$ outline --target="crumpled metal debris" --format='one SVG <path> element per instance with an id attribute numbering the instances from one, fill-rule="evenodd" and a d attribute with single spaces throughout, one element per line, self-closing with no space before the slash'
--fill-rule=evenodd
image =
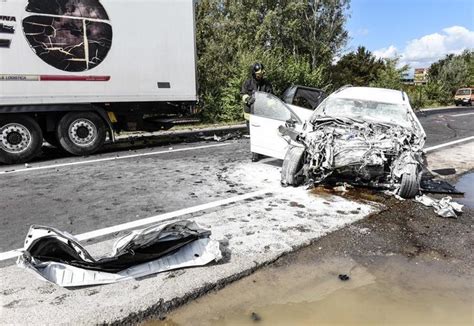
<path id="1" fill-rule="evenodd" d="M 455 187 L 445 180 L 441 180 L 430 178 L 423 178 L 421 181 L 421 190 L 422 192 L 442 194 L 456 194 L 463 195 L 464 193 L 459 191 Z"/>
<path id="2" fill-rule="evenodd" d="M 203 136 L 200 138 L 207 141 L 211 141 L 212 140 L 218 142 L 222 142 L 230 140 L 233 140 L 242 138 L 243 136 L 241 132 L 237 131 L 238 132 L 233 132 L 225 134 L 226 135 L 219 136 L 215 134 L 212 136 Z"/>
<path id="3" fill-rule="evenodd" d="M 433 207 L 436 214 L 442 217 L 451 218 L 456 218 L 462 211 L 463 205 L 452 201 L 452 197 L 448 196 L 443 198 L 439 200 L 434 199 L 426 195 L 424 195 L 415 197 L 415 201 L 416 201 L 428 207 Z"/>
<path id="4" fill-rule="evenodd" d="M 432 172 L 442 176 L 455 175 L 456 173 L 456 169 L 454 168 L 441 168 L 443 169 L 438 169 L 432 170 Z"/>
<path id="5" fill-rule="evenodd" d="M 393 190 L 387 190 L 383 193 L 388 196 L 392 196 L 396 198 L 397 200 L 401 201 L 405 201 L 405 199 L 398 195 L 398 193 L 399 189 L 397 188 Z"/>
<path id="6" fill-rule="evenodd" d="M 150 227 L 132 232 L 116 241 L 111 255 L 98 259 L 94 258 L 72 235 L 50 227 L 32 225 L 25 240 L 23 255 L 18 258 L 17 265 L 35 274 L 42 279 L 64 287 L 73 287 L 106 284 L 142 277 L 157 273 L 181 268 L 205 265 L 213 261 L 219 261 L 222 257 L 218 242 L 210 239 L 211 231 L 200 228 L 195 222 L 185 220 L 178 222 Z"/>
<path id="7" fill-rule="evenodd" d="M 335 172 L 352 175 L 360 181 L 370 182 L 387 179 L 385 184 L 378 184 L 393 189 L 394 185 L 399 183 L 409 164 L 420 165 L 422 149 L 424 142 L 424 133 L 399 126 L 380 123 L 358 121 L 346 118 L 320 118 L 312 121 L 313 128 L 299 136 L 298 140 L 303 143 L 310 158 L 307 163 L 306 169 L 309 173 L 311 178 L 318 184 Z"/>
<path id="8" fill-rule="evenodd" d="M 342 183 L 344 184 L 335 187 L 332 189 L 336 192 L 340 192 L 344 194 L 348 192 L 349 190 L 347 189 L 350 189 L 355 188 L 351 185 L 346 183 Z"/>

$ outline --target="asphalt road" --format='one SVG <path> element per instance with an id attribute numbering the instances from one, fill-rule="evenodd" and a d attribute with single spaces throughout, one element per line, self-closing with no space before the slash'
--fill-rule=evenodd
<path id="1" fill-rule="evenodd" d="M 427 137 L 426 147 L 434 146 L 440 144 L 472 136 L 474 135 L 474 107 L 459 107 L 446 110 L 436 110 L 425 112 L 419 112 L 417 115 L 425 130 Z"/>
<path id="2" fill-rule="evenodd" d="M 225 175 L 238 165 L 248 161 L 250 156 L 248 139 L 243 139 L 223 143 L 207 142 L 173 145 L 172 151 L 168 146 L 121 151 L 106 152 L 86 158 L 67 157 L 54 151 L 54 160 L 49 160 L 47 156 L 32 164 L 29 170 L 22 172 L 18 171 L 24 166 L 0 166 L 0 171 L 18 170 L 15 172 L 0 175 L 2 190 L 0 194 L 0 253 L 22 247 L 23 241 L 29 226 L 35 224 L 51 226 L 75 234 L 86 232 L 152 216 L 243 194 L 256 190 L 254 186 L 228 179 Z M 466 108 L 419 114 L 420 120 L 427 133 L 427 146 L 433 146 L 474 135 L 474 110 Z M 73 164 L 98 159 L 105 160 L 75 165 L 56 165 L 60 164 Z M 133 155 L 127 158 L 117 160 L 112 158 Z M 49 168 L 34 170 L 42 166 L 50 166 Z"/>

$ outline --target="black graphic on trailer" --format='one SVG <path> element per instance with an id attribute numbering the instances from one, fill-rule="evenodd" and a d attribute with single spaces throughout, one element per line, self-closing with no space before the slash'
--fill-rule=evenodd
<path id="1" fill-rule="evenodd" d="M 46 63 L 63 71 L 74 72 L 86 71 L 94 68 L 104 61 L 112 45 L 112 29 L 107 12 L 98 0 L 57 0 L 53 1 L 37 0 L 29 0 L 26 11 L 34 14 L 25 18 L 22 24 L 25 35 L 34 52 Z"/>
<path id="2" fill-rule="evenodd" d="M 11 40 L 7 39 L 0 39 L 0 48 L 10 48 L 11 42 Z"/>
<path id="3" fill-rule="evenodd" d="M 3 24 L 5 23 L 0 23 L 0 33 L 10 34 L 14 34 L 15 30 L 15 27 L 11 25 Z"/>

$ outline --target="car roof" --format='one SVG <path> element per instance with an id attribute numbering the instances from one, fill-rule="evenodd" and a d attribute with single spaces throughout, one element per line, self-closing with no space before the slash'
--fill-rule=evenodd
<path id="1" fill-rule="evenodd" d="M 342 89 L 331 94 L 330 97 L 337 98 L 352 99 L 372 101 L 385 103 L 402 104 L 406 104 L 408 100 L 406 94 L 401 91 L 397 90 L 381 88 L 369 87 L 347 87 Z"/>

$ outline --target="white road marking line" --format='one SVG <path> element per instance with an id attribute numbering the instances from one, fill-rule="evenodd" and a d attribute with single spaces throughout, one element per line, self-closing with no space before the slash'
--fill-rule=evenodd
<path id="1" fill-rule="evenodd" d="M 451 115 L 451 117 L 459 117 L 463 116 L 474 115 L 474 113 L 463 113 L 465 114 L 461 114 Z"/>
<path id="2" fill-rule="evenodd" d="M 472 140 L 474 140 L 474 136 L 470 136 L 472 137 L 469 137 L 446 143 L 426 148 L 424 150 L 426 153 L 431 152 L 435 150 L 450 146 L 465 142 Z"/>
<path id="3" fill-rule="evenodd" d="M 224 144 L 207 145 L 203 146 L 191 147 L 183 148 L 179 149 L 162 151 L 147 153 L 136 154 L 130 155 L 109 157 L 100 159 L 81 161 L 51 165 L 35 167 L 19 169 L 17 170 L 8 170 L 0 171 L 0 174 L 11 174 L 18 173 L 35 171 L 48 169 L 52 169 L 61 167 L 74 166 L 94 163 L 103 162 L 141 157 L 152 156 L 170 153 L 180 152 L 210 148 L 226 146 L 233 144 L 231 143 L 222 143 Z"/>
<path id="4" fill-rule="evenodd" d="M 228 204 L 239 202 L 249 199 L 264 195 L 272 191 L 267 190 L 261 190 L 212 202 L 191 207 L 155 216 L 121 224 L 81 234 L 74 236 L 80 241 L 84 241 L 112 234 L 119 232 L 136 228 L 155 223 L 161 222 L 182 216 L 222 206 Z M 2 261 L 15 258 L 21 255 L 21 249 L 17 249 L 6 252 L 0 254 L 0 261 Z"/>

